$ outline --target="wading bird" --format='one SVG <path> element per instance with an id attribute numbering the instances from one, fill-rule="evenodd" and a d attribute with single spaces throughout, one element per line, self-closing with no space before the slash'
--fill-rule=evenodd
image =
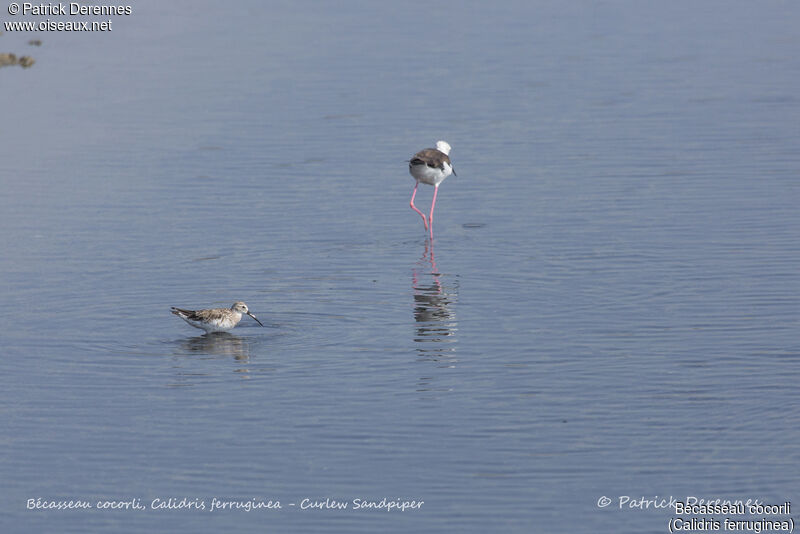
<path id="1" fill-rule="evenodd" d="M 192 326 L 204 330 L 208 333 L 215 332 L 226 332 L 234 328 L 240 322 L 243 313 L 249 316 L 263 327 L 263 325 L 249 310 L 247 306 L 244 302 L 236 302 L 229 308 L 206 309 L 200 310 L 188 310 L 172 307 L 171 312 L 185 321 Z"/>
<path id="2" fill-rule="evenodd" d="M 416 153 L 409 161 L 409 172 L 416 181 L 409 206 L 422 217 L 425 229 L 430 231 L 430 238 L 433 239 L 433 214 L 439 185 L 451 174 L 456 175 L 449 156 L 451 146 L 446 142 L 441 140 L 436 143 L 436 148 L 427 148 Z M 414 204 L 414 199 L 420 182 L 434 186 L 434 193 L 428 218 Z"/>

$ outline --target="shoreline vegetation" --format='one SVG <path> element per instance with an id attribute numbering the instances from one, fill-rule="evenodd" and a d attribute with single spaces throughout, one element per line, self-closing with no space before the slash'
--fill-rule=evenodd
<path id="1" fill-rule="evenodd" d="M 13 53 L 0 53 L 0 68 L 2 67 L 19 65 L 23 68 L 29 68 L 35 63 L 35 59 L 31 56 L 25 55 L 19 57 Z M 37 39 L 33 39 L 27 42 L 32 46 L 41 46 L 41 40 Z"/>

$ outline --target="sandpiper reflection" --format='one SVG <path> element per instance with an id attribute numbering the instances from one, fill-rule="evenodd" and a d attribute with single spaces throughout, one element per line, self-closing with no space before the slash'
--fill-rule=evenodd
<path id="1" fill-rule="evenodd" d="M 246 361 L 250 359 L 250 347 L 242 338 L 226 332 L 217 332 L 212 334 L 206 334 L 189 338 L 182 343 L 184 349 L 188 352 L 199 352 L 205 354 L 212 354 L 216 356 L 231 356 L 237 360 Z"/>
<path id="2" fill-rule="evenodd" d="M 439 273 L 435 261 L 432 244 L 427 240 L 423 255 L 412 270 L 412 284 L 414 295 L 414 317 L 416 324 L 415 346 L 420 358 L 436 362 L 442 367 L 454 367 L 456 363 L 456 345 L 457 320 L 454 308 L 457 302 L 458 290 L 457 278 L 452 279 L 454 283 L 447 283 L 451 280 L 448 275 Z"/>
<path id="3" fill-rule="evenodd" d="M 175 353 L 176 357 L 174 369 L 174 383 L 169 384 L 174 387 L 193 385 L 204 378 L 212 375 L 209 367 L 198 367 L 197 362 L 204 360 L 232 358 L 235 363 L 232 371 L 245 379 L 250 377 L 250 355 L 251 345 L 246 339 L 224 332 L 210 333 L 181 340 L 176 347 Z"/>
<path id="4" fill-rule="evenodd" d="M 199 353 L 208 355 L 233 357 L 236 360 L 245 362 L 250 360 L 250 346 L 245 340 L 235 335 L 223 332 L 217 332 L 189 338 L 181 343 L 183 350 L 190 353 Z"/>

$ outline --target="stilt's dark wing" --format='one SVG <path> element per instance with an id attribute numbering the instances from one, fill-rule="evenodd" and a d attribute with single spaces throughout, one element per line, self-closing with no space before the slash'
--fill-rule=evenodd
<path id="1" fill-rule="evenodd" d="M 444 170 L 444 162 L 450 164 L 450 157 L 436 149 L 431 148 L 427 148 L 414 155 L 409 162 L 409 166 L 422 165 L 426 165 L 429 167 Z"/>

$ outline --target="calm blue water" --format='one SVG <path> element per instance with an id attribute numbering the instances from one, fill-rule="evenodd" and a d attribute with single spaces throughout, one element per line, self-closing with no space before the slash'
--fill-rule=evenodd
<path id="1" fill-rule="evenodd" d="M 0 315 L 0 527 L 3 532 L 223 532 L 667 532 L 671 510 L 619 507 L 620 497 L 734 499 L 800 503 L 800 211 L 800 35 L 797 3 L 490 3 L 135 2 L 131 16 L 113 18 L 112 33 L 2 33 L 0 51 L 34 55 L 34 68 L 0 68 L 0 277 L 3 299 Z M 439 138 L 449 141 L 457 174 L 440 187 L 433 247 L 408 202 L 414 185 L 404 161 Z M 228 306 L 245 300 L 265 328 L 246 318 L 230 335 L 204 336 L 169 313 L 169 307 Z M 220 511 L 150 509 L 154 499 L 281 501 L 282 510 Z M 139 500 L 145 510 L 27 510 L 27 500 Z M 418 511 L 353 510 L 352 499 L 379 500 L 425 501 Z M 299 510 L 302 501 L 349 501 L 348 510 Z M 425 210 L 432 190 L 424 187 L 416 198 Z"/>

